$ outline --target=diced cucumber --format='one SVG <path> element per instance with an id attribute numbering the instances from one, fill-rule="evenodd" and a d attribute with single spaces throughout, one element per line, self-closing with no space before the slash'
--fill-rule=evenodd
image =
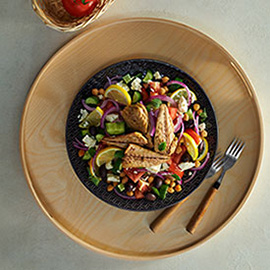
<path id="1" fill-rule="evenodd" d="M 98 134 L 96 135 L 96 139 L 99 143 L 104 137 L 104 135 L 102 134 Z"/>
<path id="2" fill-rule="evenodd" d="M 97 105 L 99 102 L 99 98 L 95 96 L 90 96 L 92 97 L 88 97 L 85 101 L 86 104 L 91 105 Z"/>
<path id="3" fill-rule="evenodd" d="M 90 160 L 91 158 L 91 156 L 89 152 L 90 151 L 86 151 L 83 157 L 82 156 L 82 160 Z"/>
<path id="4" fill-rule="evenodd" d="M 147 72 L 144 78 L 143 77 L 143 82 L 148 83 L 148 81 L 153 79 L 153 74 L 151 70 L 147 70 Z"/>
<path id="5" fill-rule="evenodd" d="M 190 120 L 193 120 L 193 114 L 191 109 L 190 109 L 186 112 L 189 117 Z"/>
<path id="6" fill-rule="evenodd" d="M 136 91 L 134 91 L 132 102 L 135 103 L 140 102 L 138 101 L 142 100 L 142 94 L 140 92 Z"/>
<path id="7" fill-rule="evenodd" d="M 98 186 L 100 181 L 100 179 L 92 176 L 91 178 L 90 176 L 90 180 L 96 185 L 94 186 Z"/>
<path id="8" fill-rule="evenodd" d="M 125 122 L 116 122 L 114 123 L 105 123 L 106 128 L 107 132 L 111 135 L 116 135 L 123 134 L 125 131 Z"/>
<path id="9" fill-rule="evenodd" d="M 89 135 L 89 133 L 88 129 L 85 129 L 81 130 L 81 132 L 82 136 Z"/>
<path id="10" fill-rule="evenodd" d="M 126 84 L 127 84 L 132 81 L 132 78 L 130 74 L 126 74 L 126 75 L 122 77 L 122 78 Z"/>
<path id="11" fill-rule="evenodd" d="M 120 192 L 124 191 L 125 189 L 125 187 L 123 183 L 122 183 L 118 185 L 117 186 Z"/>

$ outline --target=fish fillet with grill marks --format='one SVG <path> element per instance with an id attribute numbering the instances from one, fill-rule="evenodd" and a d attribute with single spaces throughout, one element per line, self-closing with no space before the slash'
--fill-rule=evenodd
<path id="1" fill-rule="evenodd" d="M 145 167 L 149 167 L 161 164 L 165 162 L 169 161 L 170 157 L 165 155 L 162 155 L 150 150 L 144 148 L 134 144 L 130 144 L 128 148 L 126 149 L 122 164 L 124 169 L 125 168 L 132 168 Z"/>
<path id="2" fill-rule="evenodd" d="M 169 116 L 169 111 L 166 105 L 162 104 L 160 107 L 159 113 L 157 118 L 156 129 L 154 140 L 154 150 L 158 153 L 160 153 L 170 155 L 174 152 L 177 145 L 177 139 L 174 134 L 174 127 L 172 119 L 170 115 Z M 164 142 L 167 144 L 166 145 L 164 150 L 160 150 L 158 149 L 160 144 Z"/>
<path id="3" fill-rule="evenodd" d="M 109 145 L 117 146 L 121 148 L 125 148 L 131 143 L 142 145 L 146 145 L 148 142 L 148 140 L 139 132 L 134 132 L 129 134 L 112 137 L 105 137 L 102 141 Z"/>
<path id="4" fill-rule="evenodd" d="M 144 134 L 146 134 L 148 130 L 149 120 L 148 112 L 147 111 L 143 105 L 139 103 L 138 103 L 134 105 L 126 106 L 125 108 L 122 112 L 122 116 L 129 127 L 130 127 L 135 130 L 140 131 Z"/>

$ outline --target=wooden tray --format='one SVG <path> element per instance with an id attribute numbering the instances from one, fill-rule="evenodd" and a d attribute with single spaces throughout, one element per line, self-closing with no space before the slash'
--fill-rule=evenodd
<path id="1" fill-rule="evenodd" d="M 21 153 L 24 170 L 30 188 L 36 200 L 44 212 L 55 225 L 72 239 L 88 248 L 110 256 L 121 258 L 141 260 L 163 258 L 181 253 L 205 241 L 215 234 L 231 220 L 244 204 L 254 184 L 261 162 L 263 143 L 262 122 L 258 103 L 253 87 L 242 69 L 232 56 L 213 40 L 196 30 L 182 24 L 165 20 L 141 18 L 132 18 L 118 21 L 95 28 L 81 34 L 58 51 L 44 67 L 34 82 L 26 102 L 21 124 Z M 155 234 L 149 230 L 149 224 L 161 211 L 137 213 L 118 209 L 101 202 L 86 190 L 75 175 L 69 162 L 65 145 L 65 127 L 68 111 L 75 96 L 87 79 L 101 69 L 113 63 L 132 58 L 151 58 L 167 62 L 177 66 L 192 76 L 205 90 L 213 104 L 217 115 L 220 135 L 219 148 L 224 149 L 235 135 L 246 141 L 246 148 L 239 162 L 226 174 L 223 185 L 195 234 L 191 235 L 185 231 L 185 227 L 215 177 L 204 182 L 180 208 L 159 233 Z"/>

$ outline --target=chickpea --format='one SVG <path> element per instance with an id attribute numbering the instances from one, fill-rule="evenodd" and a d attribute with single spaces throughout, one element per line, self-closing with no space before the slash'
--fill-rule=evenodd
<path id="1" fill-rule="evenodd" d="M 134 195 L 133 191 L 130 191 L 126 192 L 127 195 L 131 197 Z"/>
<path id="2" fill-rule="evenodd" d="M 201 109 L 199 109 L 197 112 L 198 116 L 199 115 L 204 111 Z"/>
<path id="3" fill-rule="evenodd" d="M 148 182 L 151 183 L 154 181 L 154 177 L 152 176 L 151 175 L 148 179 Z"/>
<path id="4" fill-rule="evenodd" d="M 206 130 L 203 130 L 201 133 L 202 138 L 203 137 L 207 137 L 208 134 Z"/>
<path id="5" fill-rule="evenodd" d="M 111 185 L 108 185 L 107 187 L 107 191 L 110 192 L 115 188 Z"/>
<path id="6" fill-rule="evenodd" d="M 180 192 L 182 189 L 180 185 L 178 185 L 180 184 L 176 185 L 175 190 L 176 192 Z"/>
<path id="7" fill-rule="evenodd" d="M 125 184 L 128 182 L 128 177 L 126 176 L 124 176 L 121 181 L 124 185 Z"/>
<path id="8" fill-rule="evenodd" d="M 170 80 L 169 77 L 165 76 L 163 77 L 162 78 L 162 83 L 164 83 L 164 84 L 168 82 Z"/>
<path id="9" fill-rule="evenodd" d="M 109 184 L 112 182 L 107 180 L 106 182 Z"/>
<path id="10" fill-rule="evenodd" d="M 167 94 L 166 93 L 166 90 L 162 87 L 160 90 L 160 94 L 163 95 Z"/>
<path id="11" fill-rule="evenodd" d="M 84 156 L 85 152 L 84 150 L 79 150 L 78 153 L 79 158 L 80 157 Z"/>
<path id="12" fill-rule="evenodd" d="M 171 180 L 167 178 L 164 182 L 166 185 L 170 185 L 171 181 Z"/>
<path id="13" fill-rule="evenodd" d="M 185 113 L 183 119 L 185 121 L 189 121 L 189 117 L 188 114 Z"/>
<path id="14" fill-rule="evenodd" d="M 105 91 L 103 88 L 100 88 L 99 90 L 99 94 L 102 95 L 104 95 Z"/>
<path id="15" fill-rule="evenodd" d="M 201 165 L 200 161 L 196 160 L 195 162 L 195 166 L 196 168 L 200 166 Z"/>
<path id="16" fill-rule="evenodd" d="M 167 93 L 169 90 L 170 89 L 166 86 L 162 87 L 164 88 Z"/>
<path id="17" fill-rule="evenodd" d="M 200 109 L 200 105 L 196 103 L 196 104 L 193 105 L 193 109 L 196 111 L 198 111 Z"/>
<path id="18" fill-rule="evenodd" d="M 125 172 L 123 170 L 120 174 L 120 177 L 122 177 L 126 176 Z"/>
<path id="19" fill-rule="evenodd" d="M 172 188 L 176 186 L 176 183 L 175 182 L 171 182 L 170 184 L 170 188 L 171 186 Z"/>
<path id="20" fill-rule="evenodd" d="M 118 182 L 113 182 L 113 185 L 114 187 L 118 185 Z"/>
<path id="21" fill-rule="evenodd" d="M 97 88 L 93 88 L 95 89 L 92 89 L 92 93 L 95 97 L 96 96 L 100 93 L 99 92 Z"/>
<path id="22" fill-rule="evenodd" d="M 168 192 L 172 194 L 173 192 L 174 194 L 174 189 L 171 187 L 169 187 L 168 190 Z"/>

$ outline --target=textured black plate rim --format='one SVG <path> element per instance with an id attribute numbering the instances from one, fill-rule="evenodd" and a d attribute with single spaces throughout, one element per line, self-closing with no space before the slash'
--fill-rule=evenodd
<path id="1" fill-rule="evenodd" d="M 66 125 L 66 135 L 65 133 L 66 146 L 70 163 L 80 183 L 97 198 L 101 201 L 118 208 L 124 210 L 139 212 L 145 212 L 163 209 L 175 205 L 193 193 L 201 184 L 204 180 L 214 160 L 218 144 L 218 126 L 214 108 L 210 100 L 205 92 L 195 79 L 179 68 L 171 64 L 151 58 L 151 59 L 144 58 L 142 59 L 130 59 L 112 64 L 100 70 L 87 80 L 87 81 L 80 89 L 73 101 L 68 114 Z M 136 62 L 147 65 L 147 67 L 151 64 L 158 65 L 160 70 L 161 65 L 165 66 L 173 72 L 176 72 L 178 77 L 180 73 L 184 78 L 189 80 L 189 86 L 191 82 L 196 86 L 197 90 L 193 89 L 196 95 L 202 95 L 208 105 L 207 110 L 209 113 L 209 108 L 212 112 L 211 117 L 214 125 L 211 128 L 212 132 L 214 130 L 215 139 L 213 148 L 211 144 L 212 149 L 208 163 L 202 171 L 204 171 L 203 176 L 193 189 L 185 196 L 179 199 L 175 199 L 176 196 L 174 196 L 174 201 L 166 203 L 166 198 L 164 201 L 158 200 L 154 202 L 150 202 L 145 199 L 137 200 L 133 200 L 136 204 L 143 205 L 144 208 L 136 206 L 137 207 L 130 207 L 129 203 L 132 200 L 126 200 L 121 198 L 113 192 L 109 193 L 112 194 L 115 200 L 105 199 L 91 189 L 89 188 L 96 188 L 90 180 L 81 180 L 78 171 L 72 161 L 73 156 L 79 159 L 77 155 L 74 155 L 70 152 L 75 150 L 70 141 L 69 130 L 69 121 L 72 115 L 75 104 L 77 100 L 81 101 L 80 95 L 88 88 L 89 81 L 108 70 L 127 64 L 135 64 Z M 108 194 L 106 187 L 106 184 L 101 182 L 104 186 L 102 188 L 102 193 Z M 99 80 L 95 82 L 100 84 L 99 88 L 105 84 Z M 155 202 L 159 202 L 163 202 L 158 206 L 154 205 Z M 85 172 L 85 162 L 83 162 Z M 192 181 L 197 178 L 197 174 Z M 129 71 L 125 70 L 124 74 Z M 184 191 L 180 191 L 179 195 Z M 149 205 L 149 207 L 145 207 L 145 205 Z M 145 67 L 143 71 L 147 70 Z M 173 195 L 177 195 L 177 193 L 174 193 Z M 198 98 L 198 99 L 200 103 L 200 98 Z M 79 108 L 82 108 L 81 104 Z M 103 74 L 103 79 L 105 78 Z M 200 93 L 197 92 L 198 89 Z M 190 183 L 185 184 L 189 185 Z"/>

